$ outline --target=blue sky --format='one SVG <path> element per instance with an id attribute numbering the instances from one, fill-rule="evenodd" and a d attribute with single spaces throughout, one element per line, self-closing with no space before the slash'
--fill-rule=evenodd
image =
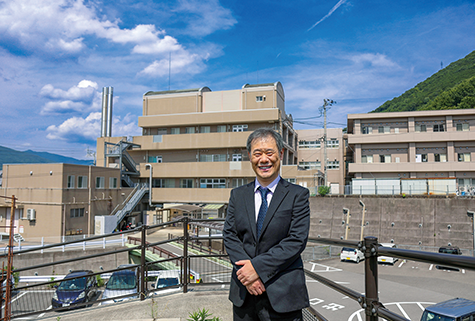
<path id="1" fill-rule="evenodd" d="M 113 136 L 141 135 L 136 121 L 142 113 L 142 95 L 148 91 L 194 88 L 208 86 L 214 91 L 240 89 L 244 84 L 282 82 L 286 97 L 286 111 L 297 120 L 319 115 L 324 97 L 338 102 L 328 112 L 329 127 L 346 127 L 346 114 L 368 112 L 416 85 L 444 67 L 475 50 L 475 1 L 461 0 L 399 1 L 371 0 L 362 1 L 346 0 L 259 1 L 177 0 L 160 1 L 0 0 L 0 79 L 1 145 L 19 150 L 33 149 L 84 159 L 88 147 L 94 149 L 100 132 L 101 89 L 105 86 L 114 86 Z M 323 128 L 322 118 L 316 118 L 309 124 L 294 123 L 297 129 Z M 171 76 L 169 80 L 169 59 L 171 55 Z"/>

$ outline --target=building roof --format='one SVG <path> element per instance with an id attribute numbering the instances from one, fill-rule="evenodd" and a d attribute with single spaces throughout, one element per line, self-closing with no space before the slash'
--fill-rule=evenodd
<path id="1" fill-rule="evenodd" d="M 208 87 L 204 86 L 205 87 L 190 89 L 175 90 L 161 91 L 149 91 L 144 94 L 144 96 L 159 95 L 169 94 L 184 93 L 189 93 L 206 91 L 210 91 L 212 90 Z"/>

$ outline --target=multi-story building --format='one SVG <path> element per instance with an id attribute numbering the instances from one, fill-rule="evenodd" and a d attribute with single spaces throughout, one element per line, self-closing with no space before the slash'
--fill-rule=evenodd
<path id="1" fill-rule="evenodd" d="M 54 237 L 46 240 L 49 242 L 60 242 L 62 236 L 95 234 L 95 216 L 109 215 L 121 203 L 126 200 L 132 189 L 120 187 L 120 173 L 119 169 L 92 166 L 65 164 L 20 164 L 10 165 L 4 164 L 3 169 L 3 179 L 1 191 L 2 196 L 9 197 L 14 195 L 16 199 L 16 212 L 14 218 L 14 233 L 19 233 L 27 240 L 31 242 L 36 238 L 45 237 Z M 8 235 L 10 223 L 11 201 L 6 198 L 0 198 L 0 219 L 3 223 L 0 232 Z M 137 224 L 141 217 L 137 214 Z"/>
<path id="2" fill-rule="evenodd" d="M 425 111 L 356 114 L 348 114 L 348 146 L 353 155 L 353 162 L 349 164 L 348 172 L 350 176 L 356 179 L 393 179 L 432 180 L 426 184 L 441 184 L 453 194 L 456 183 L 459 190 L 471 189 L 475 184 L 475 111 L 471 109 L 455 110 Z M 455 184 L 445 183 L 440 179 L 451 179 Z"/>
<path id="3" fill-rule="evenodd" d="M 324 185 L 325 163 L 325 150 L 323 141 L 324 135 L 324 129 L 310 129 L 308 130 L 297 130 L 299 140 L 298 147 L 298 163 L 300 171 L 298 173 L 299 181 L 306 182 L 304 186 L 311 187 Z M 343 188 L 345 184 L 344 175 L 345 165 L 344 167 L 345 145 L 343 137 L 343 132 L 341 128 L 328 128 L 327 133 L 326 163 L 327 169 L 327 185 L 331 187 L 332 194 L 344 194 Z M 313 170 L 314 174 L 304 175 L 307 170 Z"/>
<path id="4" fill-rule="evenodd" d="M 131 175 L 133 181 L 147 182 L 151 180 L 153 204 L 160 206 L 165 203 L 218 204 L 224 205 L 228 200 L 230 190 L 253 180 L 255 176 L 250 164 L 246 146 L 247 136 L 254 130 L 261 127 L 270 127 L 281 133 L 284 139 L 284 150 L 282 172 L 284 178 L 297 182 L 297 156 L 298 136 L 292 125 L 292 116 L 285 114 L 285 96 L 281 82 L 271 84 L 245 85 L 240 89 L 214 92 L 207 87 L 197 89 L 154 92 L 146 92 L 143 97 L 143 116 L 139 117 L 138 124 L 142 129 L 142 136 L 131 137 L 126 144 L 123 137 L 100 137 L 97 142 L 98 164 L 108 167 L 122 167 L 124 175 Z M 133 165 L 126 168 L 121 164 L 126 158 Z M 128 156 L 118 153 L 113 154 L 113 150 L 125 150 Z M 121 141 L 127 145 L 123 148 L 117 147 Z"/>

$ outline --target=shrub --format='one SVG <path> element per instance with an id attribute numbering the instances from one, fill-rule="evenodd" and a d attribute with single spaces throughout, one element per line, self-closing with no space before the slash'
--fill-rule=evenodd
<path id="1" fill-rule="evenodd" d="M 319 186 L 318 189 L 318 194 L 322 196 L 323 196 L 327 195 L 330 191 L 330 187 L 328 186 Z"/>

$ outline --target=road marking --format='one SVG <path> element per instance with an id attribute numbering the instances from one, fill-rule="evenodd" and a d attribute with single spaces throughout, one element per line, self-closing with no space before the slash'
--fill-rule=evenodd
<path id="1" fill-rule="evenodd" d="M 432 270 L 433 266 L 433 264 L 431 264 L 429 268 L 429 270 Z"/>
<path id="2" fill-rule="evenodd" d="M 405 262 L 405 260 L 402 260 L 400 264 L 399 263 L 398 268 L 400 268 Z"/>
<path id="3" fill-rule="evenodd" d="M 402 307 L 400 303 L 396 303 L 396 305 L 405 318 L 410 320 L 410 318 L 408 314 L 406 312 Z"/>
<path id="4" fill-rule="evenodd" d="M 321 303 L 325 301 L 324 300 L 316 298 L 312 299 L 309 300 L 309 301 L 311 305 L 316 305 Z"/>
<path id="5" fill-rule="evenodd" d="M 25 295 L 27 292 L 23 292 L 23 293 L 19 295 L 12 300 L 11 301 L 10 303 L 12 303 L 16 301 L 18 299 Z M 5 307 L 5 305 L 2 305 L 2 309 L 6 308 Z"/>
<path id="6" fill-rule="evenodd" d="M 312 264 L 311 272 L 338 272 L 343 270 L 341 269 L 340 269 L 324 265 L 316 263 L 310 262 L 310 264 Z M 317 266 L 324 269 L 322 269 L 316 270 L 315 267 Z"/>
<path id="7" fill-rule="evenodd" d="M 462 273 L 465 274 L 465 269 L 462 269 Z"/>
<path id="8" fill-rule="evenodd" d="M 45 312 L 41 314 L 37 317 L 39 318 L 43 317 L 46 313 L 47 312 Z M 52 309 L 52 305 L 51 305 L 45 310 L 49 310 Z"/>
<path id="9" fill-rule="evenodd" d="M 340 281 L 332 281 L 338 284 L 350 284 L 350 282 Z M 311 279 L 312 280 L 306 280 L 307 283 L 320 283 L 319 281 Z"/>

